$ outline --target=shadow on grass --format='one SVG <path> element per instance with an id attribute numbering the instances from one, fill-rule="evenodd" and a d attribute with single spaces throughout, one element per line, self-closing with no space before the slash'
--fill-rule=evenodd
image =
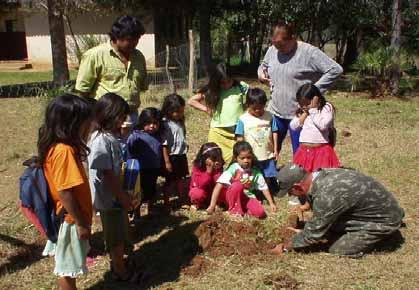
<path id="1" fill-rule="evenodd" d="M 20 240 L 13 237 L 2 234 L 0 234 L 0 240 L 8 243 L 18 248 L 13 256 L 7 257 L 7 263 L 0 265 L 0 277 L 22 270 L 43 258 L 42 254 L 43 246 L 39 242 L 39 241 L 32 244 L 28 244 Z"/>
<path id="2" fill-rule="evenodd" d="M 95 290 L 104 289 L 147 289 L 152 287 L 156 287 L 167 282 L 176 281 L 180 276 L 181 271 L 184 266 L 188 265 L 193 258 L 200 250 L 199 242 L 194 232 L 201 222 L 199 221 L 190 223 L 182 224 L 187 218 L 183 216 L 169 216 L 165 217 L 146 218 L 137 225 L 140 234 L 135 238 L 136 242 L 140 241 L 146 237 L 158 233 L 163 230 L 167 231 L 156 240 L 144 243 L 138 250 L 134 251 L 130 259 L 131 268 L 144 273 L 137 283 L 114 282 L 110 278 L 110 272 L 106 273 L 104 279 L 87 289 Z"/>

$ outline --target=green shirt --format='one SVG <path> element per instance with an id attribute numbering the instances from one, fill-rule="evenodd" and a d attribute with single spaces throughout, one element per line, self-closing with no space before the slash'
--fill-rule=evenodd
<path id="1" fill-rule="evenodd" d="M 218 179 L 217 182 L 226 185 L 231 185 L 234 181 L 238 181 L 244 185 L 244 193 L 250 198 L 256 198 L 256 190 L 263 191 L 268 189 L 268 187 L 262 173 L 258 168 L 254 167 L 246 170 L 241 167 L 238 163 L 234 163 L 226 169 Z"/>
<path id="2" fill-rule="evenodd" d="M 217 104 L 214 114 L 213 114 L 210 126 L 212 128 L 220 128 L 231 127 L 236 125 L 239 118 L 244 112 L 245 96 L 248 90 L 249 85 L 244 82 L 240 82 L 240 85 L 234 86 L 227 90 L 221 90 L 220 94 L 220 98 Z"/>
<path id="3" fill-rule="evenodd" d="M 131 107 L 138 108 L 140 104 L 140 90 L 147 90 L 148 86 L 147 79 L 146 64 L 144 56 L 139 50 L 135 49 L 130 58 L 126 68 L 118 53 L 112 46 L 110 42 L 106 42 L 85 52 L 81 61 L 77 77 L 75 89 L 80 92 L 90 94 L 88 95 L 97 99 L 106 93 L 110 92 L 118 94 L 126 100 Z"/>

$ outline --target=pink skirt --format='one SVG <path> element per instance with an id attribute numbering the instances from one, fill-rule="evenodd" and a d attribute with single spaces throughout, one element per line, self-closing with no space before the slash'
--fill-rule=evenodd
<path id="1" fill-rule="evenodd" d="M 301 144 L 298 149 L 294 156 L 293 163 L 302 166 L 306 170 L 310 172 L 316 171 L 322 168 L 336 168 L 340 167 L 340 163 L 336 153 L 333 148 L 330 144 L 326 144 L 316 147 L 309 147 Z"/>

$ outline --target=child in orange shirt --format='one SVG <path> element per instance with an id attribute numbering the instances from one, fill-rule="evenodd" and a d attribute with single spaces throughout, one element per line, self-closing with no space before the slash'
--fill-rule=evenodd
<path id="1" fill-rule="evenodd" d="M 45 115 L 45 121 L 39 131 L 38 148 L 39 160 L 42 164 L 51 195 L 55 203 L 57 214 L 64 212 L 64 221 L 60 226 L 55 253 L 55 266 L 54 273 L 59 277 L 58 284 L 61 289 L 76 289 L 76 276 L 87 273 L 86 258 L 89 246 L 89 239 L 91 231 L 92 215 L 92 203 L 88 180 L 81 161 L 86 160 L 88 149 L 86 142 L 89 133 L 92 111 L 91 106 L 87 100 L 70 94 L 65 94 L 56 98 L 48 105 Z"/>

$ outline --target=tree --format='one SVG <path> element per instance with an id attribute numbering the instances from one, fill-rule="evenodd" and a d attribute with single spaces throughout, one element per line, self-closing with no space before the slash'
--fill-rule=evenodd
<path id="1" fill-rule="evenodd" d="M 52 54 L 53 72 L 53 82 L 59 84 L 63 84 L 64 82 L 69 80 L 69 73 L 67 59 L 66 42 L 64 28 L 63 12 L 61 4 L 61 1 L 57 0 L 47 0 L 49 27 L 50 33 Z"/>
<path id="2" fill-rule="evenodd" d="M 400 68 L 400 57 L 401 35 L 401 27 L 402 15 L 401 17 L 402 12 L 401 5 L 402 5 L 401 0 L 393 0 L 392 13 L 392 28 L 391 43 L 391 47 L 394 52 L 393 57 L 393 66 L 391 70 L 391 81 L 390 85 L 391 89 L 391 95 L 399 95 L 399 88 L 401 75 Z"/>

